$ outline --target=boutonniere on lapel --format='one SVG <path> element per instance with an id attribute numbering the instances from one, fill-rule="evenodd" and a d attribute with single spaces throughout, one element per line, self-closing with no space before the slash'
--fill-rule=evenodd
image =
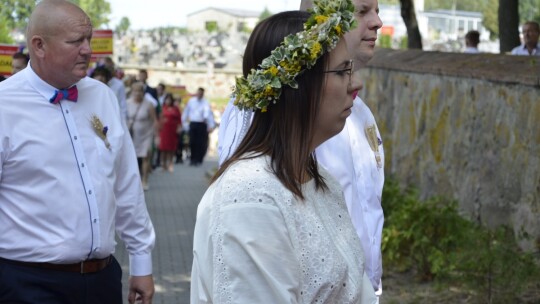
<path id="1" fill-rule="evenodd" d="M 370 147 L 374 153 L 378 168 L 382 168 L 382 162 L 379 147 L 382 143 L 382 141 L 377 135 L 377 130 L 375 125 L 371 125 L 367 127 L 366 126 L 365 133 L 369 143 Z"/>
<path id="2" fill-rule="evenodd" d="M 103 124 L 97 115 L 93 114 L 90 120 L 94 131 L 97 135 L 99 137 L 102 139 L 107 149 L 111 150 L 111 146 L 107 138 L 108 127 L 103 125 Z"/>

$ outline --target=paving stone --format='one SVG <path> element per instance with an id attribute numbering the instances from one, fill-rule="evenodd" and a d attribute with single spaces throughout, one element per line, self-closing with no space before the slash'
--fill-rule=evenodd
<path id="1" fill-rule="evenodd" d="M 209 184 L 208 173 L 217 167 L 217 158 L 207 158 L 201 166 L 195 167 L 185 164 L 176 164 L 172 174 L 159 168 L 153 171 L 149 179 L 150 189 L 145 192 L 147 205 L 156 233 L 156 245 L 153 251 L 153 264 L 155 287 L 156 291 L 153 302 L 155 304 L 180 304 L 189 303 L 191 265 L 193 257 L 192 252 L 193 236 L 197 206 Z M 118 241 L 115 255 L 123 269 L 124 302 L 127 303 L 129 264 L 127 253 L 122 242 Z"/>

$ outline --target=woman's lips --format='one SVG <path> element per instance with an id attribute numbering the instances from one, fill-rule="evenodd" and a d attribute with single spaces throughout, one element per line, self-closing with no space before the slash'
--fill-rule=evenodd
<path id="1" fill-rule="evenodd" d="M 364 40 L 364 41 L 368 43 L 368 45 L 373 46 L 373 48 L 376 44 L 376 42 L 377 38 L 367 38 L 362 40 Z"/>

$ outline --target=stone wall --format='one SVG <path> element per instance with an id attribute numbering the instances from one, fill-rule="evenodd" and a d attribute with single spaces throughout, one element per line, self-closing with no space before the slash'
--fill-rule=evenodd
<path id="1" fill-rule="evenodd" d="M 423 198 L 440 195 L 458 200 L 462 211 L 471 218 L 493 227 L 504 223 L 515 228 L 516 234 L 523 229 L 533 236 L 533 240 L 521 242 L 524 248 L 532 249 L 540 245 L 540 58 L 487 54 L 481 55 L 380 49 L 367 68 L 361 69 L 365 88 L 360 94 L 373 111 L 382 133 L 386 155 L 386 173 L 394 176 L 404 185 L 412 185 L 418 188 Z M 156 85 L 159 81 L 174 85 L 185 84 L 189 93 L 201 86 L 206 88 L 206 95 L 210 97 L 228 97 L 235 79 L 242 71 L 143 67 L 149 70 L 149 84 Z M 126 73 L 136 74 L 137 66 L 123 66 Z"/>
<path id="2" fill-rule="evenodd" d="M 513 226 L 516 233 L 524 230 L 534 237 L 528 241 L 520 241 L 523 247 L 532 251 L 540 245 L 540 58 L 487 54 L 475 55 L 414 51 L 398 51 L 385 49 L 377 51 L 376 55 L 367 68 L 362 70 L 365 90 L 360 95 L 374 112 L 381 130 L 385 149 L 387 174 L 395 176 L 402 184 L 417 186 L 423 198 L 439 195 L 459 200 L 461 210 L 472 218 L 493 227 L 502 224 Z"/>

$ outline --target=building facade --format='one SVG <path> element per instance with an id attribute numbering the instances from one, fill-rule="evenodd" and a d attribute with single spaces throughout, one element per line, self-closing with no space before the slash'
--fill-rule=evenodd
<path id="1" fill-rule="evenodd" d="M 187 17 L 187 27 L 189 32 L 215 31 L 213 30 L 224 32 L 231 34 L 239 33 L 252 30 L 258 22 L 261 12 L 248 11 L 244 10 L 218 8 L 210 7 L 188 14 Z"/>

